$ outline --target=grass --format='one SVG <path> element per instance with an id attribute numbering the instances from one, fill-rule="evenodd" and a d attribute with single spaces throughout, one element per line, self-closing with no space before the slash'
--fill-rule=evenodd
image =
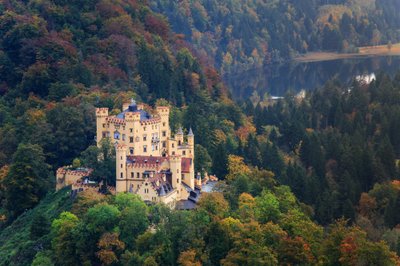
<path id="1" fill-rule="evenodd" d="M 363 57 L 382 56 L 400 56 L 400 43 L 392 45 L 390 50 L 387 45 L 371 46 L 363 47 L 359 47 L 359 53 L 347 53 L 325 52 L 312 52 L 301 55 L 294 58 L 294 61 L 299 62 L 314 62 L 335 60 L 342 59 L 347 59 Z"/>
<path id="2" fill-rule="evenodd" d="M 30 265 L 37 251 L 41 249 L 43 240 L 30 240 L 30 227 L 33 217 L 38 214 L 42 214 L 50 221 L 58 217 L 61 212 L 71 209 L 72 201 L 70 198 L 70 188 L 65 188 L 57 192 L 52 193 L 46 196 L 35 208 L 28 211 L 20 216 L 10 225 L 0 231 L 0 265 Z"/>

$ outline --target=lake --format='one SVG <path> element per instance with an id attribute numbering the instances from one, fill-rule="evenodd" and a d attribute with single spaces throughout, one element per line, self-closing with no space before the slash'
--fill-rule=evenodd
<path id="1" fill-rule="evenodd" d="M 234 98 L 238 100 L 247 99 L 256 90 L 261 97 L 266 93 L 272 96 L 282 96 L 288 91 L 299 92 L 302 90 L 313 90 L 320 87 L 328 81 L 332 79 L 337 79 L 344 84 L 349 84 L 358 76 L 364 75 L 369 76 L 377 75 L 382 71 L 392 76 L 400 71 L 400 56 L 389 57 L 382 56 L 375 57 L 348 59 L 342 59 L 329 61 L 301 63 L 295 62 L 278 65 L 268 65 L 264 67 L 239 73 L 231 74 L 224 76 L 224 80 L 230 89 Z"/>

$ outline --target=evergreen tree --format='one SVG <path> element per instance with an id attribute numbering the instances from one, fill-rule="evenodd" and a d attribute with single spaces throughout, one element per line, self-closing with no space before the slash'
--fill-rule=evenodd
<path id="1" fill-rule="evenodd" d="M 30 236 L 32 240 L 34 240 L 38 239 L 43 236 L 49 233 L 50 231 L 50 223 L 46 216 L 42 214 L 38 214 L 33 217 L 30 228 Z"/>
<path id="2" fill-rule="evenodd" d="M 16 152 L 13 157 L 13 161 L 10 167 L 10 170 L 4 181 L 6 205 L 5 205 L 12 217 L 16 217 L 24 211 L 33 207 L 42 199 L 49 190 L 51 186 L 52 177 L 49 165 L 45 163 L 45 159 L 42 148 L 38 145 L 26 144 L 20 144 Z"/>

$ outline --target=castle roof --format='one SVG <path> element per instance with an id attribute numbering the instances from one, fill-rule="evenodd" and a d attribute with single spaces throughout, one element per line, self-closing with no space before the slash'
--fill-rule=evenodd
<path id="1" fill-rule="evenodd" d="M 188 136 L 194 136 L 192 129 L 191 127 L 188 134 Z"/>
<path id="2" fill-rule="evenodd" d="M 190 167 L 192 163 L 192 159 L 190 158 L 182 158 L 181 165 L 181 169 L 182 173 L 190 173 Z"/>
<path id="3" fill-rule="evenodd" d="M 156 173 L 151 179 L 150 177 L 148 181 L 156 191 L 159 197 L 160 196 L 164 196 L 168 194 L 174 190 L 171 184 L 163 179 L 163 175 L 170 175 L 170 173 Z"/>
<path id="4" fill-rule="evenodd" d="M 127 163 L 133 164 L 134 166 L 139 168 L 156 169 L 164 162 L 169 162 L 170 158 L 171 157 L 151 156 L 143 156 L 135 155 L 133 156 L 127 156 Z M 190 158 L 183 157 L 182 159 L 181 157 L 181 169 L 182 173 L 189 173 L 190 171 L 190 167 L 192 163 L 192 159 Z"/>
<path id="5" fill-rule="evenodd" d="M 182 135 L 183 135 L 183 131 L 182 127 L 179 127 L 177 134 Z"/>
<path id="6" fill-rule="evenodd" d="M 123 112 L 119 113 L 116 117 L 120 119 L 125 119 L 125 114 L 128 112 L 136 112 L 140 113 L 140 120 L 143 121 L 151 119 L 151 115 L 144 110 L 141 109 L 139 110 L 137 105 L 135 101 L 133 100 L 132 99 L 131 103 L 126 110 L 123 110 Z"/>
<path id="7" fill-rule="evenodd" d="M 65 167 L 61 167 L 57 169 L 57 174 L 64 174 L 73 175 L 81 177 L 89 176 L 93 171 L 93 169 L 89 168 L 84 168 L 82 167 L 74 169 L 73 168 Z"/>

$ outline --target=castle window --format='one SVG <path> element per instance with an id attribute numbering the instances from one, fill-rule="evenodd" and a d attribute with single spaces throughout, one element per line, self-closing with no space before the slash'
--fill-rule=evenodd
<path id="1" fill-rule="evenodd" d="M 130 128 L 130 133 L 133 133 L 133 128 Z"/>
<path id="2" fill-rule="evenodd" d="M 134 153 L 134 148 L 130 148 L 130 154 L 133 155 Z"/>
<path id="3" fill-rule="evenodd" d="M 162 124 L 165 128 L 166 124 L 164 121 Z"/>
<path id="4" fill-rule="evenodd" d="M 181 145 L 181 141 L 179 139 L 178 143 L 179 147 Z"/>
<path id="5" fill-rule="evenodd" d="M 125 141 L 125 134 L 122 135 L 122 140 Z"/>
<path id="6" fill-rule="evenodd" d="M 156 145 L 155 148 L 155 150 L 158 150 L 158 145 Z"/>
<path id="7" fill-rule="evenodd" d="M 177 183 L 179 183 L 179 178 L 177 178 Z"/>
<path id="8" fill-rule="evenodd" d="M 152 147 L 152 151 L 155 151 L 155 145 L 153 143 Z"/>
<path id="9" fill-rule="evenodd" d="M 143 148 L 143 152 L 146 153 L 147 151 L 147 145 L 144 145 Z"/>
<path id="10" fill-rule="evenodd" d="M 123 164 L 121 164 L 121 168 L 123 168 Z"/>
<path id="11" fill-rule="evenodd" d="M 104 128 L 106 128 L 106 124 L 104 122 L 103 127 Z"/>
<path id="12" fill-rule="evenodd" d="M 137 178 L 140 178 L 140 174 L 141 173 L 137 172 Z"/>
<path id="13" fill-rule="evenodd" d="M 186 151 L 181 152 L 184 154 L 182 155 L 186 155 Z"/>
<path id="14" fill-rule="evenodd" d="M 147 139 L 147 135 L 145 133 L 143 136 L 143 141 L 146 141 Z"/>
<path id="15" fill-rule="evenodd" d="M 162 136 L 165 137 L 166 137 L 166 131 L 162 131 Z"/>
<path id="16" fill-rule="evenodd" d="M 172 155 L 175 155 L 175 151 L 174 152 L 173 150 Z"/>
<path id="17" fill-rule="evenodd" d="M 107 135 L 107 133 L 105 132 L 104 133 L 103 131 L 102 136 L 104 139 Z"/>
<path id="18" fill-rule="evenodd" d="M 146 127 L 144 127 L 144 131 L 146 131 Z"/>
<path id="19" fill-rule="evenodd" d="M 131 178 L 134 178 L 134 174 L 135 173 L 131 172 Z"/>
<path id="20" fill-rule="evenodd" d="M 163 141 L 162 143 L 162 147 L 165 148 L 166 146 L 166 141 Z"/>
<path id="21" fill-rule="evenodd" d="M 115 131 L 114 134 L 114 139 L 120 139 L 120 133 L 117 131 Z"/>
<path id="22" fill-rule="evenodd" d="M 172 148 L 174 148 L 174 143 L 172 143 Z"/>
<path id="23" fill-rule="evenodd" d="M 120 178 L 123 178 L 123 173 L 120 173 Z"/>
<path id="24" fill-rule="evenodd" d="M 133 137 L 130 137 L 130 143 L 133 143 Z"/>

